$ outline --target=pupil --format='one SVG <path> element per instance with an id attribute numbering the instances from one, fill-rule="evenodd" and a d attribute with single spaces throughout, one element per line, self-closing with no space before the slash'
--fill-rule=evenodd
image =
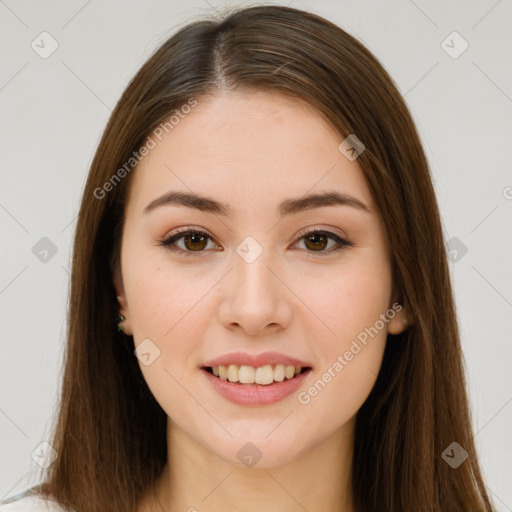
<path id="1" fill-rule="evenodd" d="M 205 238 L 203 235 L 197 234 L 191 234 L 186 237 L 187 241 L 192 241 L 192 244 L 197 244 L 198 241 L 204 243 Z M 200 246 L 199 249 L 205 248 L 204 247 L 204 246 Z M 197 245 L 195 246 L 196 250 L 198 248 Z M 189 247 L 188 247 L 188 243 L 186 248 L 191 248 Z"/>
<path id="2" fill-rule="evenodd" d="M 315 249 L 321 249 L 325 248 L 325 244 L 326 236 L 321 234 L 312 234 L 305 240 L 308 242 L 313 242 L 314 245 L 316 245 Z M 318 241 L 319 238 L 322 239 L 322 243 Z M 317 245 L 320 244 L 320 247 Z"/>

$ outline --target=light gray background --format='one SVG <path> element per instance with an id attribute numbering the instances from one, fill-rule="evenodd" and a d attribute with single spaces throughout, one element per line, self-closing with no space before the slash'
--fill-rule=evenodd
<path id="1" fill-rule="evenodd" d="M 48 436 L 57 397 L 64 337 L 72 238 L 82 190 L 91 160 L 111 110 L 133 74 L 159 44 L 190 19 L 225 6 L 219 0 L 183 1 L 30 1 L 0 0 L 0 141 L 0 227 L 1 231 L 0 290 L 0 500 L 38 482 L 28 476 L 36 464 L 30 455 Z M 441 208 L 447 244 L 453 250 L 456 236 L 467 249 L 466 255 L 459 251 L 451 265 L 467 368 L 477 446 L 487 482 L 501 511 L 512 511 L 512 444 L 510 436 L 512 421 L 512 269 L 512 174 L 510 164 L 512 125 L 511 65 L 512 61 L 511 0 L 489 1 L 308 1 L 278 2 L 322 14 L 360 39 L 384 64 L 405 96 L 420 131 L 431 166 Z M 30 46 L 44 30 L 50 33 L 60 46 L 51 56 L 44 60 Z M 455 30 L 470 44 L 458 58 L 451 58 L 441 44 Z M 50 238 L 58 252 L 44 263 L 31 250 L 42 237 Z M 450 37 L 445 44 L 457 52 L 462 42 Z"/>

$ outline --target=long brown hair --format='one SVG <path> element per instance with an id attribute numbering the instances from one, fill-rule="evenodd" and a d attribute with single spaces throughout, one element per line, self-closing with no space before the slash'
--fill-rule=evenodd
<path id="1" fill-rule="evenodd" d="M 357 159 L 383 220 L 389 242 L 394 283 L 412 323 L 402 335 L 389 335 L 382 365 L 376 384 L 357 415 L 352 475 L 354 504 L 356 512 L 398 511 L 461 512 L 494 510 L 482 479 L 472 434 L 463 362 L 440 216 L 425 154 L 407 106 L 386 70 L 360 42 L 337 26 L 317 15 L 284 6 L 258 6 L 226 12 L 222 19 L 200 19 L 182 28 L 162 45 L 132 79 L 112 113 L 92 163 L 81 202 L 74 241 L 66 350 L 60 405 L 51 442 L 59 457 L 46 471 L 40 490 L 63 505 L 84 512 L 134 512 L 141 497 L 154 483 L 166 463 L 166 414 L 150 393 L 133 352 L 133 338 L 118 332 L 114 319 L 118 308 L 112 273 L 117 268 L 126 199 L 134 169 L 125 166 L 159 124 L 190 101 L 219 90 L 268 90 L 304 99 L 338 130 L 341 140 L 353 133 L 367 148 Z M 443 451 L 456 441 L 469 456 L 456 470 L 442 458 Z M 126 172 L 114 183 L 111 179 L 123 165 Z"/>

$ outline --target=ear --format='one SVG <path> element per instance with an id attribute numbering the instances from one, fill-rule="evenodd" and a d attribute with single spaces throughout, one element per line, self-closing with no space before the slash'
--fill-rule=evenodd
<path id="1" fill-rule="evenodd" d="M 404 306 L 402 297 L 394 289 L 391 303 L 389 309 L 395 312 L 393 318 L 390 318 L 388 325 L 388 333 L 393 335 L 397 335 L 403 333 L 411 323 L 410 318 L 409 320 L 407 310 Z"/>
<path id="2" fill-rule="evenodd" d="M 124 289 L 123 281 L 120 266 L 119 264 L 115 264 L 113 271 L 113 276 L 114 286 L 116 291 L 118 304 L 119 304 L 119 314 L 123 316 L 126 319 L 118 324 L 122 327 L 124 333 L 128 335 L 134 335 L 131 327 L 129 310 L 126 295 Z"/>
<path id="3" fill-rule="evenodd" d="M 409 324 L 409 322 L 405 308 L 404 308 L 402 304 L 399 312 L 397 307 L 398 303 L 392 303 L 396 305 L 393 309 L 396 313 L 394 317 L 389 321 L 388 328 L 388 333 L 394 335 L 400 334 L 406 330 Z"/>

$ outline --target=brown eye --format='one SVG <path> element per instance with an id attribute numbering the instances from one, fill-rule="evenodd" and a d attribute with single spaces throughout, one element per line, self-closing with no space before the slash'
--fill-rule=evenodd
<path id="1" fill-rule="evenodd" d="M 183 237 L 185 248 L 192 251 L 201 251 L 206 247 L 207 243 L 207 238 L 201 234 L 197 233 L 192 233 Z"/>
<path id="2" fill-rule="evenodd" d="M 305 243 L 308 249 L 315 251 L 320 251 L 324 250 L 328 243 L 328 237 L 323 234 L 315 233 L 304 237 Z"/>
<path id="3" fill-rule="evenodd" d="M 324 254 L 330 254 L 338 251 L 344 248 L 353 246 L 353 244 L 334 233 L 328 231 L 313 229 L 302 233 L 299 242 L 305 241 L 303 242 L 308 252 L 316 252 Z M 328 246 L 330 241 L 334 242 L 329 248 Z"/>
<path id="4" fill-rule="evenodd" d="M 205 250 L 212 239 L 207 233 L 188 229 L 177 233 L 161 241 L 160 244 L 170 250 L 176 252 L 189 256 L 193 253 L 199 253 L 206 252 Z M 181 247 L 177 242 L 182 242 Z"/>

